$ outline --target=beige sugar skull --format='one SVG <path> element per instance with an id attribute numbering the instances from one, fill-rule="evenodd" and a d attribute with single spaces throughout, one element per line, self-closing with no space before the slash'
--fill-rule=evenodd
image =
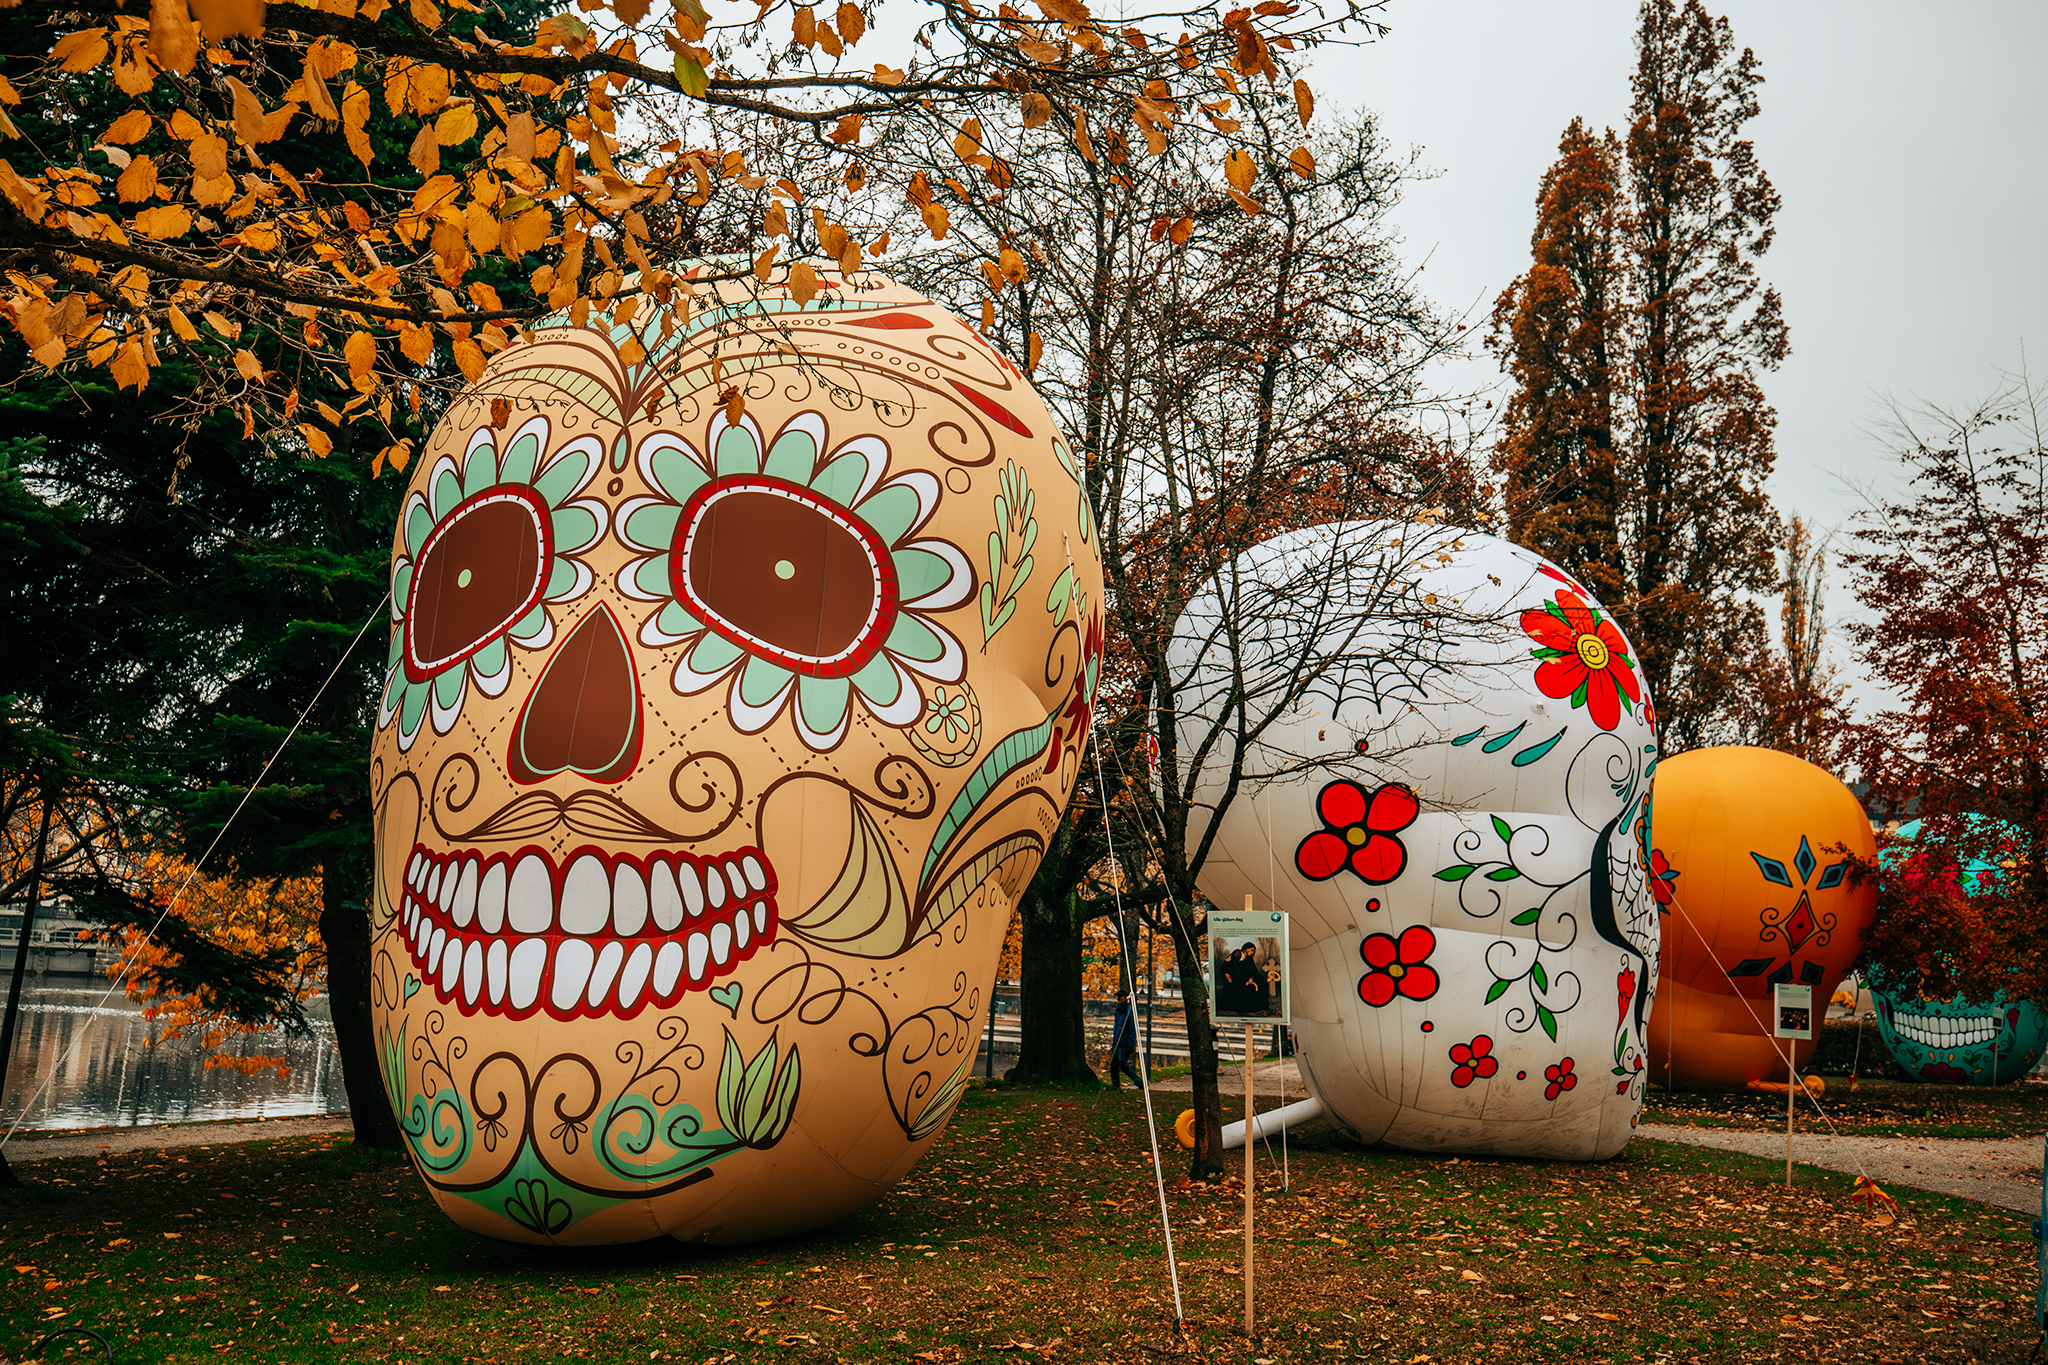
<path id="1" fill-rule="evenodd" d="M 879 276 L 824 273 L 824 290 L 804 308 L 782 291 L 700 284 L 694 301 L 608 329 L 554 319 L 496 357 L 420 452 L 394 544 L 390 658 L 371 765 L 378 815 L 372 1006 L 386 1092 L 438 1203 L 462 1226 L 508 1240 L 598 1245 L 660 1235 L 738 1243 L 826 1224 L 880 1197 L 930 1146 L 970 1075 L 1004 930 L 1074 784 L 1102 649 L 1101 571 L 1076 459 L 1021 373 L 947 311 Z"/>

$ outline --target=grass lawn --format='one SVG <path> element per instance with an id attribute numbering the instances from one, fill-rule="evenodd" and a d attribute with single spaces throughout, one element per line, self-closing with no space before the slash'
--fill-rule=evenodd
<path id="1" fill-rule="evenodd" d="M 1968 1138 L 2041 1138 L 2048 1133 L 2048 1084 L 2024 1081 L 1997 1087 L 1944 1086 L 1864 1078 L 1852 1089 L 1847 1079 L 1829 1077 L 1819 1105 L 1828 1117 L 1824 1121 L 1804 1099 L 1798 1103 L 1798 1123 L 1801 1131 L 1836 1132 L 1869 1136 Z M 1784 1130 L 1785 1096 L 1762 1093 L 1701 1094 L 1651 1089 L 1646 1101 L 1643 1121 L 1704 1126 Z"/>
<path id="2" fill-rule="evenodd" d="M 1792 1191 L 1771 1162 L 1640 1140 L 1613 1162 L 1587 1166 L 1364 1153 L 1314 1129 L 1293 1146 L 1291 1191 L 1261 1152 L 1259 1340 L 1241 1336 L 1241 1192 L 1169 1179 L 1190 1335 L 1177 1345 L 1139 1103 L 1132 1094 L 996 1088 L 972 1090 L 931 1156 L 882 1203 L 833 1229 L 779 1243 L 725 1250 L 660 1243 L 569 1253 L 484 1242 L 444 1221 L 407 1168 L 367 1162 L 344 1137 L 57 1160 L 21 1168 L 33 1187 L 0 1202 L 0 1354 L 21 1359 L 46 1325 L 85 1325 L 106 1334 L 122 1362 L 555 1361 L 1144 1361 L 1181 1352 L 1221 1361 L 1590 1361 L 2019 1362 L 2030 1348 L 2035 1254 L 2024 1217 L 1965 1201 L 1896 1188 L 1907 1217 L 1882 1227 L 1848 1205 L 1849 1176 L 1802 1168 Z"/>

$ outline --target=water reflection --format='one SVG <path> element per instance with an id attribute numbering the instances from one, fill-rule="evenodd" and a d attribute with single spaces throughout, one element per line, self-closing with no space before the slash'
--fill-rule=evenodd
<path id="1" fill-rule="evenodd" d="M 271 1069 L 249 1076 L 228 1068 L 207 1069 L 196 1041 L 182 1038 L 152 1042 L 152 1028 L 137 1006 L 119 992 L 101 1004 L 108 985 L 103 977 L 54 973 L 25 983 L 15 1053 L 0 1103 L 0 1134 L 27 1110 L 23 1130 L 309 1115 L 347 1110 L 347 1102 L 324 996 L 310 1005 L 311 1036 L 287 1039 L 281 1032 L 231 1039 L 221 1050 L 230 1055 L 285 1055 L 291 1063 L 291 1074 L 281 1078 Z"/>

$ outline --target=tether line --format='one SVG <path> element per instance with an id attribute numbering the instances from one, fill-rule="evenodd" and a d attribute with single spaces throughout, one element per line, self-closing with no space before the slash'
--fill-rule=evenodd
<path id="1" fill-rule="evenodd" d="M 10 1142 L 61 1070 L 70 1070 L 89 1031 L 89 1021 L 103 1011 L 114 992 L 123 989 L 134 968 L 136 953 L 148 946 L 154 935 L 184 895 L 279 758 L 372 625 L 383 614 L 391 597 L 388 589 L 255 778 L 243 794 L 232 812 L 138 943 L 124 948 L 122 965 L 112 985 L 87 1016 L 88 1024 L 78 1030 L 62 1068 L 51 1069 L 0 1141 L 0 1152 Z"/>

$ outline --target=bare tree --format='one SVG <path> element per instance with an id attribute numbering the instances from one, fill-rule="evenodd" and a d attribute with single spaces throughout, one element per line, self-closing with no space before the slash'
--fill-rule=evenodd
<path id="1" fill-rule="evenodd" d="M 1266 583 L 1245 578 L 1238 555 L 1282 530 L 1363 517 L 1400 519 L 1446 506 L 1458 518 L 1483 517 L 1484 494 L 1462 454 L 1419 436 L 1422 367 L 1455 346 L 1458 327 L 1419 298 L 1388 217 L 1414 165 L 1391 157 L 1368 116 L 1345 119 L 1303 148 L 1291 149 L 1309 109 L 1288 99 L 1221 85 L 1208 105 L 1249 151 L 1220 188 L 1174 149 L 1149 159 L 1109 146 L 1092 158 L 1058 148 L 1014 168 L 1030 212 L 1010 200 L 984 202 L 952 220 L 959 254 L 927 257 L 915 282 L 973 314 L 1020 359 L 1074 440 L 1106 570 L 1108 635 L 1097 737 L 1120 863 L 1110 875 L 1126 905 L 1174 943 L 1188 1020 L 1197 1119 L 1194 1173 L 1219 1171 L 1221 1117 L 1208 1001 L 1202 990 L 1200 874 L 1247 758 L 1268 726 L 1344 665 L 1363 625 L 1334 607 L 1333 583 L 1383 583 L 1389 622 L 1410 622 L 1399 656 L 1424 672 L 1433 667 L 1439 620 L 1404 600 L 1399 530 L 1339 538 L 1319 568 Z M 1284 669 L 1257 671 L 1210 720 L 1195 719 L 1214 698 L 1184 698 L 1188 664 L 1175 662 L 1175 621 L 1203 593 L 1228 605 L 1213 629 L 1227 643 L 1258 621 L 1309 640 Z M 1079 859 L 1047 864 L 1045 903 L 1093 909 L 1067 900 Z M 1224 802 L 1195 806 L 1196 769 L 1229 773 Z M 1032 262 L 1028 279 L 978 267 L 1007 248 Z M 1154 751 L 1162 781 L 1147 774 Z"/>

